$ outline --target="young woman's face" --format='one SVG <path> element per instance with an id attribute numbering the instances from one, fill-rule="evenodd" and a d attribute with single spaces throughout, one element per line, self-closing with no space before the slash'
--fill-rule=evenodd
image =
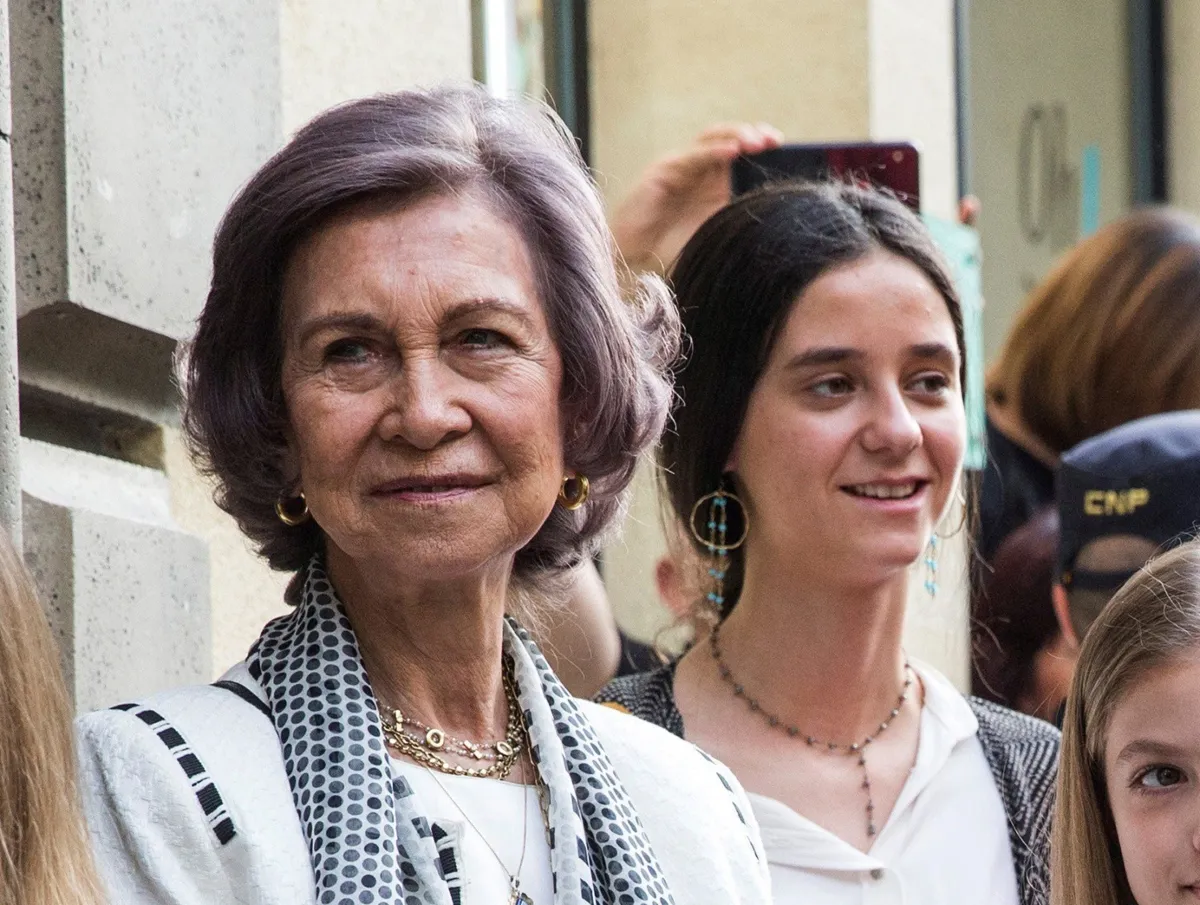
<path id="1" fill-rule="evenodd" d="M 897 255 L 878 250 L 861 259 L 823 274 L 802 294 L 783 323 L 765 370 L 754 390 L 728 469 L 734 472 L 751 516 L 751 538 L 771 556 L 802 557 L 825 574 L 838 574 L 869 582 L 888 579 L 920 557 L 956 484 L 965 448 L 965 418 L 959 379 L 961 356 L 946 300 L 918 267 Z"/>
<path id="2" fill-rule="evenodd" d="M 1195 655 L 1150 670 L 1121 700 L 1112 714 L 1104 756 L 1107 791 L 1128 881 L 1137 905 L 1177 905 L 1200 902 L 1200 651 Z"/>

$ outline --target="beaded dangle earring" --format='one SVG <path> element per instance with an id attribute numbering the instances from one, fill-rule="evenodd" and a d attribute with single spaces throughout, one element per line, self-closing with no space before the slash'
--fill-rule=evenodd
<path id="1" fill-rule="evenodd" d="M 710 554 L 708 573 L 712 581 L 712 590 L 708 592 L 707 599 L 718 617 L 725 611 L 725 580 L 728 573 L 729 552 L 738 548 L 744 543 L 748 534 L 749 522 L 744 504 L 736 495 L 721 488 L 700 498 L 693 507 L 689 523 L 690 529 L 694 537 Z M 740 508 L 743 529 L 740 537 L 730 543 L 728 536 L 728 506 L 731 501 Z"/>
<path id="2" fill-rule="evenodd" d="M 926 550 L 924 562 L 925 568 L 925 575 L 924 588 L 931 598 L 935 598 L 938 590 L 937 577 L 938 564 L 937 560 L 939 540 L 935 532 L 931 536 Z"/>

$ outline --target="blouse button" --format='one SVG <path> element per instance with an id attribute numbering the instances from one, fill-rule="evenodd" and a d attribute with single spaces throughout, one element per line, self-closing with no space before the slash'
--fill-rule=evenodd
<path id="1" fill-rule="evenodd" d="M 870 870 L 870 874 L 871 878 L 875 880 L 879 880 L 883 875 L 883 870 L 878 868 Z"/>

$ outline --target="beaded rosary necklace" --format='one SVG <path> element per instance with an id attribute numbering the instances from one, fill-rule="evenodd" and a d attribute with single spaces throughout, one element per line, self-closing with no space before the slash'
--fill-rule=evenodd
<path id="1" fill-rule="evenodd" d="M 744 687 L 734 676 L 724 658 L 719 643 L 719 626 L 713 628 L 709 636 L 710 650 L 722 680 L 731 686 L 734 696 L 743 700 L 752 712 L 760 714 L 772 728 L 779 728 L 791 738 L 800 738 L 809 747 L 826 749 L 830 754 L 856 755 L 863 775 L 862 788 L 866 795 L 867 836 L 873 838 L 877 833 L 874 813 L 875 807 L 866 756 L 866 748 L 886 731 L 899 714 L 909 695 L 913 681 L 912 669 L 906 658 L 904 666 L 904 682 L 896 704 L 874 730 L 861 741 L 847 744 L 822 740 L 812 735 L 804 733 L 796 726 L 763 709 L 758 700 L 747 693 Z"/>

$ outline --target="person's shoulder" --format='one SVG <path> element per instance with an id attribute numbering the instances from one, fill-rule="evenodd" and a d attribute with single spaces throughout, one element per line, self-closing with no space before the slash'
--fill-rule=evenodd
<path id="1" fill-rule="evenodd" d="M 675 703 L 673 687 L 675 665 L 671 663 L 650 671 L 619 677 L 609 682 L 593 699 L 598 704 L 633 716 L 662 728 L 676 735 L 682 735 L 682 721 Z"/>
<path id="2" fill-rule="evenodd" d="M 264 711 L 260 692 L 244 667 L 239 666 L 227 673 L 221 684 L 238 686 L 242 693 L 236 695 L 220 685 L 192 685 L 161 691 L 80 716 L 76 721 L 77 734 L 84 748 L 113 745 L 170 749 L 177 736 L 208 749 L 226 742 L 243 748 L 247 743 L 270 742 L 277 738 L 270 720 Z"/>
<path id="3" fill-rule="evenodd" d="M 1056 753 L 1061 743 L 1061 734 L 1055 726 L 1041 719 L 1015 711 L 996 703 L 974 696 L 966 698 L 979 723 L 979 736 L 984 745 L 1008 749 L 1016 749 L 1024 747 L 1042 747 L 1051 749 Z"/>
<path id="4" fill-rule="evenodd" d="M 769 900 L 769 879 L 758 826 L 744 791 L 729 769 L 684 739 L 648 721 L 603 703 L 579 702 L 581 710 L 593 728 L 644 825 L 667 874 L 678 902 L 711 902 L 714 891 L 730 903 L 757 903 Z M 697 859 L 703 859 L 708 873 L 694 871 Z"/>
<path id="5" fill-rule="evenodd" d="M 1057 728 L 1040 719 L 1014 711 L 992 702 L 972 697 L 968 701 L 979 723 L 978 738 L 1007 809 L 1011 811 L 1016 801 L 1024 801 L 1032 818 L 1048 820 L 1053 801 L 1053 790 L 1058 770 L 1061 734 Z"/>
<path id="6" fill-rule="evenodd" d="M 278 736 L 269 717 L 246 696 L 257 697 L 258 688 L 245 672 L 233 671 L 244 694 L 211 685 L 181 687 L 80 716 L 76 725 L 81 795 L 99 866 L 115 901 L 137 903 L 175 900 L 180 890 L 202 888 L 216 890 L 221 901 L 243 902 L 235 888 L 253 889 L 268 883 L 275 892 L 257 902 L 305 901 L 307 853 L 284 770 Z"/>

